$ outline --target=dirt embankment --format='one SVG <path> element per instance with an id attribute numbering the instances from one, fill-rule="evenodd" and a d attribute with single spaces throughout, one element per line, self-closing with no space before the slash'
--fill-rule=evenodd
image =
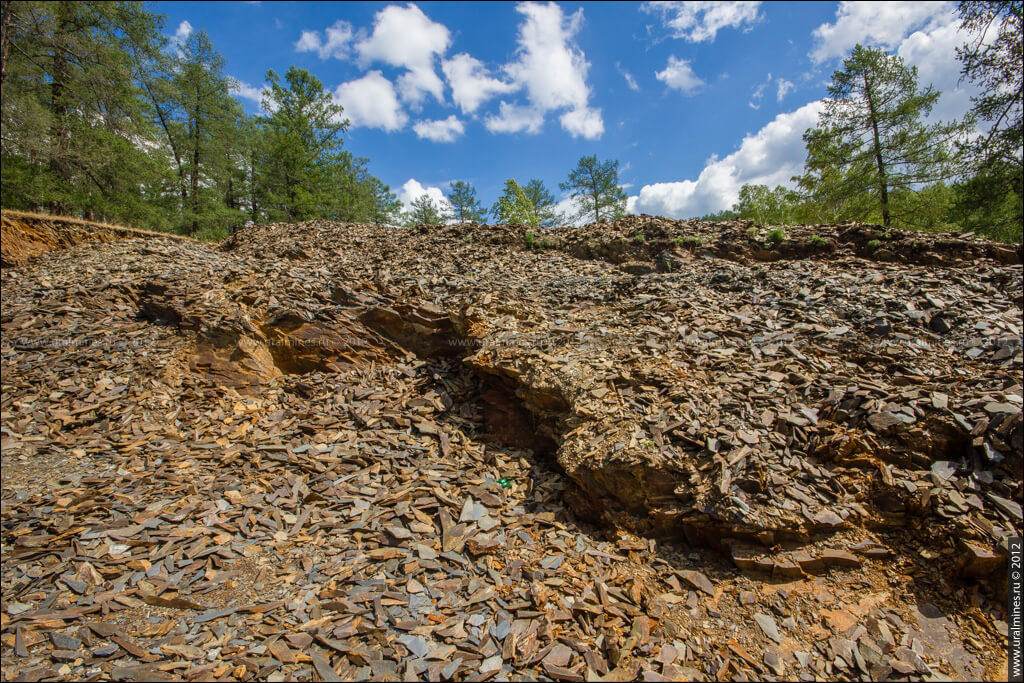
<path id="1" fill-rule="evenodd" d="M 174 239 L 188 239 L 176 235 L 90 221 L 74 218 L 7 210 L 0 212 L 0 264 L 5 267 L 22 265 L 34 256 L 56 249 L 66 249 L 84 242 L 107 242 L 123 239 L 158 237 Z"/>

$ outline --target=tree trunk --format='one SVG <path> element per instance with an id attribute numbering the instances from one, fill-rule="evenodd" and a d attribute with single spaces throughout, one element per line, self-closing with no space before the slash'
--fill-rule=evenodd
<path id="1" fill-rule="evenodd" d="M 873 133 L 874 152 L 878 170 L 880 192 L 882 208 L 883 224 L 886 228 L 890 227 L 891 220 L 889 211 L 887 179 L 881 149 L 877 117 L 869 82 L 865 73 L 864 80 L 866 98 L 868 102 L 869 112 Z"/>
<path id="2" fill-rule="evenodd" d="M 0 13 L 2 13 L 2 20 L 0 20 L 0 93 L 5 84 L 7 73 L 7 61 L 10 43 L 10 31 L 13 13 L 12 2 L 9 0 L 4 0 L 0 9 Z"/>
<path id="3" fill-rule="evenodd" d="M 194 110 L 194 134 L 193 165 L 191 179 L 191 184 L 193 212 L 191 232 L 195 234 L 199 228 L 198 224 L 199 204 L 199 174 L 200 152 L 199 129 L 199 107 L 198 100 Z"/>
<path id="4" fill-rule="evenodd" d="M 54 32 L 51 83 L 51 113 L 53 117 L 50 133 L 51 141 L 49 165 L 52 171 L 63 184 L 69 180 L 67 162 L 68 142 L 67 119 L 66 86 L 68 66 L 63 44 L 66 28 L 64 21 L 60 19 Z M 51 212 L 60 215 L 65 214 L 68 208 L 62 201 L 51 200 Z"/>

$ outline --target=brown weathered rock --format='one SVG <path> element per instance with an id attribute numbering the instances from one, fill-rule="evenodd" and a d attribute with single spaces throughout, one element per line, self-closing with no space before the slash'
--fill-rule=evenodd
<path id="1" fill-rule="evenodd" d="M 959 563 L 978 572 L 1020 519 L 1021 385 L 1020 267 L 1001 264 L 996 247 L 982 240 L 881 231 L 871 226 L 789 226 L 785 243 L 766 247 L 764 231 L 744 221 L 707 223 L 633 216 L 606 224 L 560 229 L 549 250 L 527 249 L 524 226 L 460 225 L 403 229 L 316 221 L 247 227 L 218 247 L 158 237 L 76 242 L 3 270 L 3 639 L 26 678 L 168 675 L 189 678 L 387 678 L 756 678 L 776 672 L 835 679 L 919 664 L 893 654 L 903 644 L 945 673 L 980 678 L 996 638 L 966 618 L 919 636 L 903 621 L 917 595 L 946 601 Z M 67 658 L 71 640 L 43 635 L 56 630 L 83 641 L 82 664 Z M 865 245 L 883 237 L 894 260 L 880 262 Z M 962 594 L 986 610 L 990 581 Z M 951 324 L 941 339 L 927 327 L 939 312 Z M 756 595 L 761 625 L 740 593 Z M 743 573 L 723 565 L 715 552 L 726 551 Z M 879 554 L 872 562 L 832 546 Z M 805 576 L 842 566 L 844 575 Z"/>

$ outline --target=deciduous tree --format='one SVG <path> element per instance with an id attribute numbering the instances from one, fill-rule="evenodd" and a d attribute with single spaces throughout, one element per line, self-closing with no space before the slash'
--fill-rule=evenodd
<path id="1" fill-rule="evenodd" d="M 507 179 L 504 190 L 492 209 L 492 213 L 498 222 L 509 224 L 519 224 L 535 226 L 539 226 L 539 220 L 532 203 L 520 185 L 513 179 Z"/>

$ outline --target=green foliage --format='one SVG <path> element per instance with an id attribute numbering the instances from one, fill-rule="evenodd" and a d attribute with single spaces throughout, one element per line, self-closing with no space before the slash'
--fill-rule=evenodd
<path id="1" fill-rule="evenodd" d="M 995 161 L 981 168 L 978 174 L 952 186 L 953 200 L 948 219 L 962 230 L 976 232 L 1001 241 L 1021 244 L 1024 209 L 1020 187 L 1021 177 L 1017 168 L 1012 163 Z"/>
<path id="2" fill-rule="evenodd" d="M 876 239 L 871 239 L 873 240 L 868 241 L 866 245 L 869 250 L 875 250 L 879 248 L 881 244 L 880 240 Z"/>
<path id="3" fill-rule="evenodd" d="M 195 232 L 192 236 L 200 240 L 210 242 L 218 242 L 224 239 L 228 236 L 228 232 L 224 228 L 217 226 L 209 226 L 203 228 L 197 232 Z"/>
<path id="4" fill-rule="evenodd" d="M 932 87 L 919 88 L 916 67 L 907 67 L 901 57 L 888 55 L 884 50 L 866 48 L 858 44 L 840 69 L 834 72 L 818 127 L 806 132 L 808 177 L 801 183 L 810 193 L 813 199 L 826 207 L 837 207 L 845 216 L 873 205 L 881 212 L 883 225 L 889 226 L 892 220 L 890 191 L 910 189 L 919 184 L 936 182 L 952 175 L 952 142 L 965 131 L 965 123 L 923 123 L 922 119 L 931 111 L 940 93 Z"/>
<path id="5" fill-rule="evenodd" d="M 698 220 L 712 222 L 719 222 L 737 219 L 740 217 L 738 212 L 732 209 L 723 209 L 723 210 L 713 213 L 706 214 L 698 218 Z"/>
<path id="6" fill-rule="evenodd" d="M 470 183 L 462 181 L 454 181 L 450 186 L 447 196 L 448 202 L 451 207 L 454 219 L 459 222 L 474 221 L 483 223 L 486 219 L 486 209 L 478 202 L 475 188 Z"/>
<path id="7" fill-rule="evenodd" d="M 230 197 L 233 166 L 232 154 L 240 144 L 238 120 L 243 116 L 241 105 L 228 93 L 230 82 L 224 71 L 224 58 L 217 53 L 205 32 L 200 31 L 190 35 L 182 46 L 174 64 L 167 113 L 172 119 L 165 129 L 168 141 L 174 151 L 182 200 L 182 221 L 185 231 L 194 234 L 202 223 L 208 229 L 240 225 L 243 221 L 243 212 L 234 207 L 234 198 Z"/>
<path id="8" fill-rule="evenodd" d="M 645 243 L 645 236 L 640 232 L 636 232 L 633 237 L 633 241 L 636 243 L 641 244 Z"/>
<path id="9" fill-rule="evenodd" d="M 539 226 L 539 219 L 530 200 L 520 185 L 513 179 L 507 179 L 504 191 L 492 208 L 492 213 L 499 223 Z"/>
<path id="10" fill-rule="evenodd" d="M 164 227 L 153 210 L 154 193 L 164 180 L 160 151 L 134 144 L 132 140 L 152 138 L 152 127 L 134 82 L 132 53 L 160 50 L 160 20 L 135 3 L 3 2 L 4 74 L 2 105 L 3 200 L 6 205 L 65 213 L 76 212 L 119 221 Z"/>
<path id="11" fill-rule="evenodd" d="M 972 113 L 978 120 L 989 124 L 988 132 L 965 146 L 974 173 L 978 173 L 990 166 L 1007 164 L 1016 168 L 1017 194 L 1020 195 L 1020 179 L 1022 172 L 1022 148 L 1024 144 L 1024 118 L 1022 94 L 1024 83 L 1022 36 L 1024 29 L 1024 2 L 1016 1 L 973 0 L 960 2 L 958 8 L 962 31 L 971 35 L 969 41 L 956 50 L 962 65 L 962 77 L 976 85 L 982 94 L 972 97 L 973 106 Z"/>
<path id="12" fill-rule="evenodd" d="M 341 134 L 349 123 L 341 118 L 342 107 L 334 103 L 320 81 L 306 70 L 293 66 L 286 71 L 284 83 L 273 69 L 266 73 L 269 89 L 263 96 L 263 108 L 272 113 L 260 120 L 263 134 L 260 185 L 261 205 L 270 220 L 302 221 L 317 217 L 339 217 L 336 188 L 351 164 L 350 156 L 342 152 Z"/>
<path id="13" fill-rule="evenodd" d="M 754 185 L 746 184 L 741 187 L 739 194 L 739 200 L 732 208 L 739 218 L 750 219 L 761 225 L 790 224 L 795 222 L 800 200 L 799 194 L 780 185 L 772 189 L 765 185 Z"/>
<path id="14" fill-rule="evenodd" d="M 427 194 L 422 194 L 411 202 L 411 209 L 406 217 L 406 224 L 410 226 L 423 225 L 428 225 L 435 226 L 444 224 L 451 215 L 448 207 L 442 204 L 435 203 Z"/>
<path id="15" fill-rule="evenodd" d="M 554 198 L 541 180 L 531 179 L 522 189 L 533 205 L 537 218 L 539 227 L 554 227 L 564 222 L 564 219 L 555 208 L 556 203 Z"/>
<path id="16" fill-rule="evenodd" d="M 956 51 L 962 65 L 962 78 L 975 84 L 982 94 L 972 97 L 972 115 L 988 127 L 985 133 L 962 145 L 967 171 L 964 178 L 954 186 L 954 200 L 950 218 L 961 228 L 1007 242 L 1021 243 L 1024 218 L 1022 203 L 1024 175 L 1022 153 L 1024 146 L 1024 103 L 1021 95 L 1024 85 L 1022 34 L 1024 19 L 1024 2 L 983 0 L 960 2 L 958 8 L 962 31 L 970 35 L 969 40 Z"/>
<path id="17" fill-rule="evenodd" d="M 392 223 L 399 203 L 388 187 L 368 173 L 366 159 L 355 158 L 342 149 L 342 113 L 317 79 L 301 69 L 288 69 L 284 82 L 271 72 L 271 86 L 264 103 L 273 113 L 264 117 L 247 117 L 230 91 L 234 83 L 227 75 L 225 62 L 204 32 L 196 32 L 174 50 L 160 33 L 165 21 L 136 2 L 3 2 L 4 72 L 2 107 L 2 199 L 4 206 L 78 215 L 154 229 L 170 229 L 216 239 L 249 221 L 298 220 L 315 217 Z"/>
<path id="18" fill-rule="evenodd" d="M 819 235 L 813 235 L 809 240 L 812 245 L 818 246 L 822 246 L 828 243 L 829 241 Z"/>
<path id="19" fill-rule="evenodd" d="M 759 235 L 759 230 L 756 226 L 751 226 L 746 231 L 749 238 L 755 238 Z"/>
<path id="20" fill-rule="evenodd" d="M 556 246 L 554 242 L 545 237 L 538 239 L 535 231 L 531 230 L 527 230 L 524 234 L 523 240 L 525 246 L 529 249 L 551 249 Z"/>
<path id="21" fill-rule="evenodd" d="M 780 226 L 769 231 L 766 236 L 768 243 L 774 246 L 779 244 L 787 239 L 786 231 Z"/>
<path id="22" fill-rule="evenodd" d="M 688 236 L 681 239 L 681 242 L 676 243 L 692 248 L 698 248 L 703 245 L 703 241 L 699 237 L 695 236 Z"/>
<path id="23" fill-rule="evenodd" d="M 614 219 L 625 215 L 627 197 L 623 189 L 619 186 L 618 171 L 618 160 L 599 162 L 595 155 L 581 157 L 575 168 L 570 171 L 567 182 L 559 184 L 559 188 L 577 202 L 579 209 L 578 218 L 593 217 L 593 222 L 599 222 L 603 219 Z"/>

